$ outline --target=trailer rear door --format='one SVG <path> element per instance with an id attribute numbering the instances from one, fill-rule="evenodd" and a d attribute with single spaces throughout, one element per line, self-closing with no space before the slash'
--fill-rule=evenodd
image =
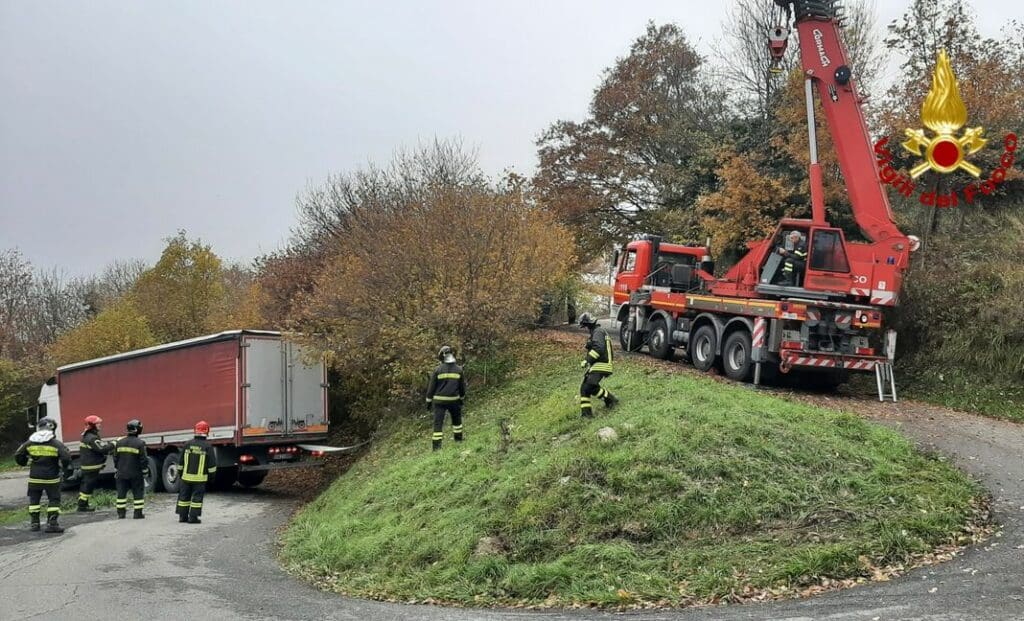
<path id="1" fill-rule="evenodd" d="M 301 347 L 277 338 L 246 337 L 244 348 L 246 361 L 243 388 L 245 392 L 245 405 L 243 435 L 248 437 L 273 435 L 284 436 L 300 433 L 327 433 L 325 376 L 323 362 L 303 359 Z"/>
<path id="2" fill-rule="evenodd" d="M 288 405 L 286 421 L 289 433 L 327 433 L 325 369 L 322 359 L 311 360 L 303 356 L 302 347 L 292 343 L 287 343 L 288 377 Z"/>

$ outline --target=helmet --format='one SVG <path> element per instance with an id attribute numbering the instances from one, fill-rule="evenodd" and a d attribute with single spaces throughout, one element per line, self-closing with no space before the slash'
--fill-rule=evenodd
<path id="1" fill-rule="evenodd" d="M 84 421 L 87 427 L 95 427 L 102 423 L 102 419 L 98 416 L 94 415 L 90 415 L 85 418 Z"/>
<path id="2" fill-rule="evenodd" d="M 47 416 L 48 417 L 44 417 L 37 422 L 37 430 L 46 430 L 55 431 L 57 428 L 57 423 L 54 419 Z"/>
<path id="3" fill-rule="evenodd" d="M 137 435 L 142 432 L 143 426 L 141 422 L 137 419 L 132 419 L 127 423 L 126 428 L 128 435 Z"/>
<path id="4" fill-rule="evenodd" d="M 597 326 L 597 321 L 590 313 L 584 312 L 579 319 L 579 325 L 585 327 Z"/>
<path id="5" fill-rule="evenodd" d="M 441 347 L 438 353 L 438 360 L 442 362 L 451 363 L 455 362 L 455 358 L 454 351 L 450 346 L 446 345 Z"/>
<path id="6" fill-rule="evenodd" d="M 205 421 L 200 421 L 195 424 L 194 429 L 195 435 L 200 436 L 205 436 L 209 435 L 210 429 L 209 423 Z"/>

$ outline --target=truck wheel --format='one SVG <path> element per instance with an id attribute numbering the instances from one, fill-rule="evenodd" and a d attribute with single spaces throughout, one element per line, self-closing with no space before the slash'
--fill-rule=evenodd
<path id="1" fill-rule="evenodd" d="M 716 359 L 717 339 L 716 333 L 713 326 L 709 325 L 705 325 L 698 328 L 688 344 L 689 355 L 694 365 L 698 370 L 707 371 L 713 367 Z"/>
<path id="2" fill-rule="evenodd" d="M 160 479 L 161 465 L 161 461 L 156 457 L 152 455 L 147 456 L 149 471 L 149 475 L 145 480 L 145 491 L 148 493 L 155 493 L 163 490 Z"/>
<path id="3" fill-rule="evenodd" d="M 726 338 L 722 351 L 722 362 L 724 373 L 730 379 L 745 382 L 750 380 L 752 368 L 752 347 L 750 334 L 745 330 L 740 329 L 732 333 Z"/>
<path id="4" fill-rule="evenodd" d="M 170 453 L 164 459 L 161 471 L 161 480 L 164 491 L 171 493 L 177 494 L 180 488 L 180 471 L 181 463 L 179 453 Z"/>
<path id="5" fill-rule="evenodd" d="M 620 343 L 622 350 L 628 352 L 639 352 L 644 343 L 643 334 L 633 330 L 629 330 L 629 321 L 622 321 L 620 325 L 619 333 Z"/>
<path id="6" fill-rule="evenodd" d="M 672 358 L 673 352 L 673 348 L 671 344 L 671 339 L 666 321 L 663 319 L 659 319 L 654 322 L 650 333 L 648 345 L 650 353 L 654 357 L 665 360 Z"/>
<path id="7" fill-rule="evenodd" d="M 251 488 L 259 486 L 263 482 L 269 471 L 264 470 L 262 471 L 250 471 L 240 472 L 238 475 L 238 482 L 242 487 Z"/>

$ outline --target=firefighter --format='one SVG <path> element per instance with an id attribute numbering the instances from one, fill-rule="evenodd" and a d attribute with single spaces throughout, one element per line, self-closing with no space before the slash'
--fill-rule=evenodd
<path id="1" fill-rule="evenodd" d="M 115 506 L 119 520 L 125 518 L 127 509 L 127 492 L 131 490 L 133 498 L 133 519 L 143 519 L 145 481 L 150 475 L 147 450 L 145 443 L 140 437 L 143 427 L 139 420 L 133 419 L 126 424 L 127 436 L 118 439 L 115 445 L 114 456 L 116 491 L 117 496 Z"/>
<path id="2" fill-rule="evenodd" d="M 65 531 L 58 523 L 61 499 L 60 486 L 62 470 L 68 479 L 71 462 L 71 456 L 68 450 L 54 435 L 58 425 L 53 418 L 45 417 L 38 421 L 36 431 L 15 451 L 15 460 L 17 464 L 23 466 L 30 464 L 27 491 L 29 499 L 29 512 L 32 531 L 40 531 L 41 498 L 45 491 L 48 503 L 46 533 L 61 533 Z"/>
<path id="3" fill-rule="evenodd" d="M 589 313 L 583 313 L 579 321 L 579 325 L 587 328 L 591 334 L 585 345 L 587 353 L 580 366 L 585 369 L 585 375 L 580 390 L 580 402 L 581 416 L 589 418 L 593 416 L 593 400 L 595 396 L 604 401 L 606 407 L 614 407 L 619 401 L 611 392 L 600 386 L 600 382 L 606 377 L 612 375 L 612 348 L 611 339 L 608 334 Z"/>
<path id="4" fill-rule="evenodd" d="M 216 473 L 216 462 L 214 450 L 207 440 L 210 430 L 209 424 L 205 421 L 198 421 L 194 427 L 195 438 L 183 447 L 181 455 L 180 484 L 176 512 L 179 517 L 179 522 L 197 524 L 201 523 L 200 517 L 208 476 Z"/>
<path id="5" fill-rule="evenodd" d="M 96 510 L 89 505 L 93 491 L 96 487 L 100 471 L 104 468 L 108 454 L 114 450 L 114 444 L 102 440 L 100 433 L 101 417 L 94 415 L 89 415 L 84 420 L 86 427 L 82 435 L 80 449 L 80 461 L 81 479 L 77 512 L 92 512 Z"/>
<path id="6" fill-rule="evenodd" d="M 784 286 L 798 286 L 802 278 L 807 256 L 807 248 L 799 231 L 793 229 L 788 236 L 788 243 L 780 243 L 776 249 L 778 253 L 784 257 L 780 284 Z M 787 245 L 791 246 L 791 249 L 787 249 Z"/>
<path id="7" fill-rule="evenodd" d="M 426 404 L 428 411 L 433 411 L 433 424 L 432 447 L 434 451 L 441 449 L 443 435 L 443 428 L 446 414 L 450 414 L 454 439 L 457 443 L 463 441 L 462 407 L 465 396 L 465 385 L 462 367 L 457 364 L 452 347 L 445 345 L 438 351 L 438 359 L 440 363 L 432 374 L 426 397 Z"/>

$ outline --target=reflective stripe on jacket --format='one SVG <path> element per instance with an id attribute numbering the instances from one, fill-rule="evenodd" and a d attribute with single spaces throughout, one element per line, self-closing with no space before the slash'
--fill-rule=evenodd
<path id="1" fill-rule="evenodd" d="M 114 451 L 114 463 L 116 470 L 115 479 L 133 479 L 146 476 L 149 472 L 148 454 L 144 440 L 135 435 L 130 435 L 116 440 Z"/>
<path id="2" fill-rule="evenodd" d="M 15 451 L 15 461 L 20 465 L 30 465 L 28 483 L 49 485 L 60 482 L 62 469 L 70 469 L 71 461 L 71 455 L 67 448 L 55 438 L 51 438 L 44 442 L 38 442 L 31 440 L 25 442 Z"/>
<path id="3" fill-rule="evenodd" d="M 80 466 L 83 471 L 97 471 L 102 469 L 106 463 L 107 455 L 115 449 L 112 443 L 103 441 L 95 429 L 90 428 L 83 433 L 80 448 Z"/>
<path id="4" fill-rule="evenodd" d="M 432 374 L 426 397 L 427 403 L 452 403 L 461 402 L 465 395 L 465 384 L 463 371 L 461 367 L 454 363 L 441 363 Z"/>
<path id="5" fill-rule="evenodd" d="M 608 374 L 612 374 L 613 370 L 613 358 L 611 338 L 603 327 L 597 326 L 591 333 L 588 341 L 586 345 L 587 353 L 587 371 Z"/>
<path id="6" fill-rule="evenodd" d="M 196 483 L 208 481 L 208 476 L 216 472 L 216 461 L 213 447 L 204 438 L 196 437 L 183 447 L 181 455 L 181 481 Z"/>

